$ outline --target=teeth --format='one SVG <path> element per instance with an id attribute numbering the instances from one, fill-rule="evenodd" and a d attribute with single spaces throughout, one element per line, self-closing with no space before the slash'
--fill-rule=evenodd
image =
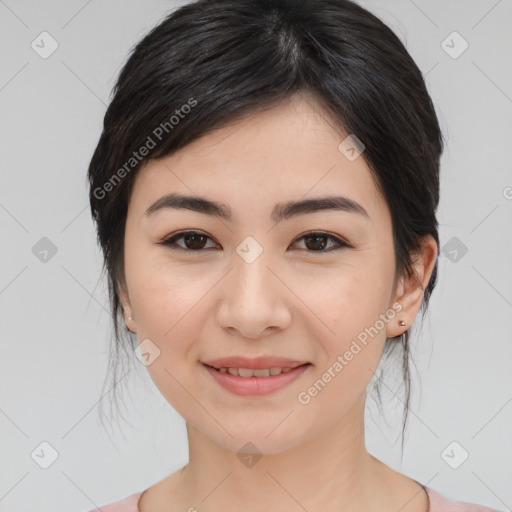
<path id="1" fill-rule="evenodd" d="M 245 377 L 266 377 L 278 375 L 282 373 L 287 373 L 294 368 L 289 367 L 287 368 L 273 367 L 269 369 L 259 369 L 237 368 L 221 368 L 217 370 L 223 373 L 228 373 L 231 375 Z"/>

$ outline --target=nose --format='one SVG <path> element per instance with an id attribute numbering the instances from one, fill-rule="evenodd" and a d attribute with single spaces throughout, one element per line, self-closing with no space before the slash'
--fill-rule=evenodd
<path id="1" fill-rule="evenodd" d="M 235 253 L 233 260 L 233 268 L 224 279 L 220 287 L 220 306 L 217 311 L 218 321 L 221 326 L 232 333 L 238 332 L 241 337 L 256 339 L 287 327 L 291 319 L 291 313 L 287 300 L 292 294 L 283 282 L 284 280 L 275 269 L 271 268 L 271 263 L 265 251 L 256 260 L 249 263 Z"/>

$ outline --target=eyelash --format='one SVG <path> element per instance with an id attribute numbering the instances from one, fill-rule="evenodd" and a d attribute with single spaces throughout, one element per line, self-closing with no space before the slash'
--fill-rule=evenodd
<path id="1" fill-rule="evenodd" d="M 173 250 L 179 250 L 191 253 L 200 253 L 213 248 L 201 249 L 194 250 L 178 246 L 175 241 L 182 239 L 187 235 L 200 235 L 211 240 L 213 239 L 200 231 L 190 231 L 185 231 L 172 235 L 157 243 L 168 247 Z M 336 243 L 338 246 L 325 250 L 321 250 L 315 251 L 304 249 L 306 251 L 313 254 L 318 253 L 327 253 L 344 248 L 353 248 L 350 244 L 331 234 L 319 231 L 313 231 L 304 234 L 297 238 L 296 241 L 301 240 L 310 236 L 322 236 Z"/>

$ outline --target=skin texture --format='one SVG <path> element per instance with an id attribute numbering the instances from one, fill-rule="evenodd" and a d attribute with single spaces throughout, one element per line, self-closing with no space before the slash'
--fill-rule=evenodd
<path id="1" fill-rule="evenodd" d="M 351 162 L 337 147 L 346 136 L 334 129 L 326 114 L 310 99 L 298 95 L 272 109 L 250 116 L 204 136 L 174 154 L 146 164 L 138 173 L 129 205 L 125 236 L 125 288 L 122 293 L 126 322 L 140 342 L 148 337 L 161 353 L 147 368 L 163 397 L 186 419 L 190 457 L 188 465 L 148 489 L 139 502 L 141 512 L 186 510 L 194 506 L 203 511 L 232 510 L 265 511 L 278 509 L 318 511 L 345 510 L 424 512 L 428 507 L 427 495 L 418 483 L 390 468 L 367 453 L 364 442 L 364 409 L 366 388 L 380 360 L 386 338 L 396 336 L 409 327 L 418 311 L 438 253 L 435 241 L 428 236 L 414 266 L 421 286 L 414 279 L 400 280 L 393 290 L 395 262 L 390 211 L 371 178 L 370 171 L 362 156 Z M 275 355 L 312 363 L 305 373 L 284 389 L 263 397 L 238 397 L 219 387 L 199 361 L 233 355 Z M 277 202 L 342 194 L 364 206 L 370 219 L 343 210 L 309 213 L 275 223 L 269 215 Z M 396 304 L 403 307 L 306 406 L 296 396 L 311 387 L 361 333 Z M 228 205 L 234 213 L 231 222 L 188 210 L 161 210 L 148 217 L 144 212 L 154 201 L 171 192 L 202 196 Z M 209 237 L 187 246 L 204 247 L 203 252 L 178 250 L 158 243 L 172 234 L 191 229 Z M 301 237 L 321 229 L 351 244 L 329 252 L 335 243 L 326 238 L 325 250 Z M 250 235 L 264 250 L 250 265 L 235 250 Z M 241 463 L 236 453 L 249 441 L 264 455 L 250 468 Z M 187 240 L 180 238 L 176 245 L 186 248 Z"/>

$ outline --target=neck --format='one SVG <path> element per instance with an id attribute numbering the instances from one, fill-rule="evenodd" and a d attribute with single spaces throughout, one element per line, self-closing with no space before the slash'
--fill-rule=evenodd
<path id="1" fill-rule="evenodd" d="M 189 444 L 189 462 L 181 472 L 184 493 L 192 499 L 191 505 L 204 504 L 207 510 L 223 510 L 228 503 L 231 510 L 267 510 L 285 506 L 293 508 L 298 506 L 308 510 L 333 510 L 342 506 L 346 510 L 383 510 L 382 505 L 386 499 L 386 486 L 383 481 L 384 465 L 366 451 L 364 440 L 364 399 L 350 414 L 317 436 L 278 453 L 257 455 L 240 460 L 237 453 L 216 443 L 192 426 L 187 424 Z"/>

